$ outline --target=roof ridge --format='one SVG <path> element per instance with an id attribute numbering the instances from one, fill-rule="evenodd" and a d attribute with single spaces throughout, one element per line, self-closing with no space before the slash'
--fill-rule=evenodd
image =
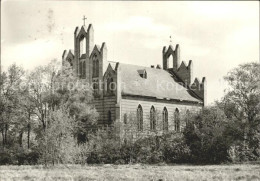
<path id="1" fill-rule="evenodd" d="M 154 68 L 147 66 L 132 64 L 119 62 L 118 62 L 120 66 L 120 64 L 123 65 L 128 65 L 142 68 L 146 69 L 157 70 L 162 70 L 168 72 L 166 70 L 162 69 Z"/>

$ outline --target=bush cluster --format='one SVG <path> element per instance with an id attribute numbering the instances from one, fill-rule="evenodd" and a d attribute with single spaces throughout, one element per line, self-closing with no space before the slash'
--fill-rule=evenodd
<path id="1" fill-rule="evenodd" d="M 37 151 L 36 150 L 24 151 L 19 150 L 19 151 L 5 149 L 0 151 L 0 165 L 9 165 L 13 164 L 18 165 L 33 165 L 38 164 L 38 161 L 40 157 L 40 153 Z"/>
<path id="2" fill-rule="evenodd" d="M 113 140 L 108 140 L 104 142 L 101 142 L 98 149 L 94 150 L 88 155 L 87 162 L 93 164 L 102 163 L 117 164 L 140 163 L 152 164 L 157 163 L 180 163 L 203 164 L 218 164 L 228 162 L 258 161 L 260 157 L 260 151 L 259 147 L 249 147 L 247 143 L 244 139 L 244 134 L 239 128 L 237 129 L 220 108 L 212 106 L 214 107 L 203 108 L 199 113 L 191 115 L 185 119 L 186 121 L 186 125 L 182 133 L 172 132 L 158 136 L 152 136 L 129 142 L 123 144 L 117 143 Z"/>
<path id="3" fill-rule="evenodd" d="M 87 164 L 102 164 L 100 163 L 109 164 L 118 164 L 139 163 L 143 163 L 152 164 L 165 162 L 166 163 L 185 163 L 189 162 L 190 151 L 188 147 L 185 142 L 184 138 L 181 133 L 170 133 L 160 136 L 152 136 L 138 140 L 133 143 L 129 142 L 124 143 L 120 145 L 112 140 L 108 140 L 101 145 L 99 149 L 93 150 L 89 155 L 87 159 Z"/>

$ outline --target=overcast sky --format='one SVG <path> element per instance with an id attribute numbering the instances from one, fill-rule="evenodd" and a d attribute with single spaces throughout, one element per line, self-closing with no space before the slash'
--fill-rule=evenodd
<path id="1" fill-rule="evenodd" d="M 197 2 L 163 1 L 138 2 L 134 1 L 112 1 L 108 2 L 94 1 L 15 1 L 7 0 L 1 2 L 1 53 L 2 67 L 5 71 L 8 66 L 14 62 L 30 70 L 36 66 L 46 64 L 53 59 L 60 59 L 64 49 L 73 49 L 73 34 L 75 27 L 83 24 L 82 15 L 88 17 L 86 24 L 93 23 L 95 43 L 100 45 L 106 41 L 108 49 L 108 60 L 147 66 L 162 64 L 162 48 L 169 45 L 170 41 L 169 36 L 172 36 L 172 45 L 179 44 L 181 49 L 181 61 L 193 60 L 194 70 L 194 78 L 197 77 L 201 80 L 204 75 L 207 79 L 208 104 L 222 98 L 224 89 L 223 77 L 230 70 L 240 64 L 259 60 L 259 2 L 255 1 L 205 2 L 201 1 Z"/>

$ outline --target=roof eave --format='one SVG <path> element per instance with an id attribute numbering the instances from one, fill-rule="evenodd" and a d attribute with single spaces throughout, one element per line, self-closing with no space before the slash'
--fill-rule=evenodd
<path id="1" fill-rule="evenodd" d="M 185 100 L 181 99 L 165 98 L 162 97 L 160 98 L 152 96 L 138 95 L 126 93 L 122 93 L 122 96 L 137 97 L 149 98 L 151 99 L 164 100 L 168 101 L 181 102 L 190 103 L 199 104 L 203 105 L 203 102 L 199 101 Z"/>

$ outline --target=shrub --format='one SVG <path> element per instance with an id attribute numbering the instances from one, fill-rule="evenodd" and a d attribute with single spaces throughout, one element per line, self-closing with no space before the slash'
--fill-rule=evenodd
<path id="1" fill-rule="evenodd" d="M 12 155 L 6 151 L 0 151 L 0 165 L 4 165 L 13 164 L 13 162 Z"/>
<path id="2" fill-rule="evenodd" d="M 160 146 L 160 137 L 158 136 L 151 136 L 137 141 L 132 145 L 134 148 L 134 158 L 135 162 L 141 163 L 145 163 L 152 164 L 163 162 L 163 154 L 162 149 Z"/>
<path id="3" fill-rule="evenodd" d="M 109 139 L 108 139 L 101 142 L 100 143 L 99 147 L 95 149 L 88 155 L 87 159 L 87 163 L 92 164 L 98 164 L 102 163 L 107 164 L 112 164 L 121 159 L 122 159 L 122 157 L 120 151 L 120 146 L 115 140 Z"/>
<path id="4" fill-rule="evenodd" d="M 125 160 L 123 159 L 120 159 L 116 160 L 114 164 L 120 165 L 121 164 L 126 164 Z"/>
<path id="5" fill-rule="evenodd" d="M 16 154 L 16 158 L 18 162 L 18 165 L 22 165 L 27 164 L 27 154 L 25 152 L 21 152 L 21 153 Z"/>
<path id="6" fill-rule="evenodd" d="M 164 135 L 163 138 L 163 151 L 164 161 L 167 163 L 186 163 L 190 161 L 190 150 L 184 139 L 183 135 L 180 133 L 169 133 L 171 134 Z"/>
<path id="7" fill-rule="evenodd" d="M 90 153 L 86 160 L 87 163 L 90 164 L 100 164 L 101 162 L 98 154 L 94 151 Z"/>
<path id="8" fill-rule="evenodd" d="M 216 107 L 212 107 L 210 108 L 205 108 L 198 114 L 191 117 L 188 124 L 185 129 L 184 132 L 186 142 L 189 147 L 191 151 L 191 157 L 193 162 L 201 164 L 217 164 L 223 162 L 229 161 L 229 151 L 231 144 L 231 142 L 228 137 L 225 136 L 226 123 L 227 123 L 226 117 L 223 111 L 222 111 Z"/>
<path id="9" fill-rule="evenodd" d="M 164 134 L 160 136 L 152 136 L 138 141 L 134 143 L 136 162 L 145 163 L 151 164 L 164 162 L 169 163 L 185 163 L 189 161 L 190 153 L 189 147 L 188 147 L 182 134 L 180 133 L 172 132 L 167 133 L 169 134 Z"/>
<path id="10" fill-rule="evenodd" d="M 26 155 L 27 157 L 27 161 L 30 165 L 34 165 L 37 164 L 40 157 L 40 156 L 39 152 L 36 151 L 32 151 L 30 152 Z"/>

